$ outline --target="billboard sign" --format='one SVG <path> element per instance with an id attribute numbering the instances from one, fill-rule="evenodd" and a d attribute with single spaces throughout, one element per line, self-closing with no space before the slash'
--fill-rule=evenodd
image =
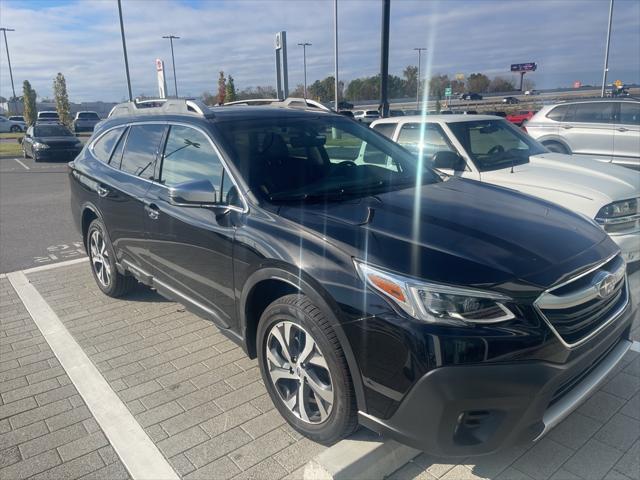
<path id="1" fill-rule="evenodd" d="M 166 98 L 166 92 L 167 90 L 166 81 L 164 73 L 164 61 L 158 58 L 155 61 L 156 65 L 157 75 L 157 80 L 159 92 L 159 98 Z"/>
<path id="2" fill-rule="evenodd" d="M 524 72 L 535 71 L 537 68 L 537 64 L 534 62 L 528 62 L 530 63 L 511 64 L 510 68 L 511 72 Z"/>
<path id="3" fill-rule="evenodd" d="M 578 89 L 582 87 L 582 85 L 581 81 L 574 81 L 573 86 L 574 89 Z"/>

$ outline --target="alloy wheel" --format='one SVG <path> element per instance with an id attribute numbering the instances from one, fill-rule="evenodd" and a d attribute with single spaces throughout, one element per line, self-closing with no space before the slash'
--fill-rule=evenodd
<path id="1" fill-rule="evenodd" d="M 268 335 L 266 345 L 266 366 L 272 382 L 281 399 L 285 405 L 296 417 L 305 422 L 313 424 L 323 423 L 330 415 L 334 401 L 334 391 L 330 372 L 325 357 L 314 339 L 304 328 L 290 321 L 282 321 L 273 325 Z"/>
<path id="2" fill-rule="evenodd" d="M 112 268 L 108 251 L 105 240 L 102 234 L 99 230 L 94 230 L 91 235 L 90 240 L 90 254 L 92 266 L 99 282 L 105 287 L 110 287 Z"/>

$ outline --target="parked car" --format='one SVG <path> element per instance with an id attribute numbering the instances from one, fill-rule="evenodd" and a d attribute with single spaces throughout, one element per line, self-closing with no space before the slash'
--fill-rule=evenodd
<path id="1" fill-rule="evenodd" d="M 97 124 L 100 120 L 100 118 L 96 112 L 92 111 L 81 111 L 77 112 L 75 118 L 73 122 L 73 128 L 75 133 L 86 132 L 92 132 Z"/>
<path id="2" fill-rule="evenodd" d="M 44 122 L 50 122 L 59 123 L 60 119 L 58 113 L 55 111 L 40 111 L 37 115 L 37 119 L 36 121 L 41 123 Z"/>
<path id="3" fill-rule="evenodd" d="M 526 90 L 524 93 L 524 95 L 537 95 L 540 93 L 537 90 L 533 89 L 531 90 Z"/>
<path id="4" fill-rule="evenodd" d="M 395 109 L 390 109 L 389 112 L 389 116 L 392 117 L 404 116 L 405 115 L 404 111 Z"/>
<path id="5" fill-rule="evenodd" d="M 536 112 L 534 111 L 519 111 L 517 112 L 506 115 L 506 119 L 512 123 L 516 124 L 516 125 L 520 126 L 526 121 L 532 118 Z"/>
<path id="6" fill-rule="evenodd" d="M 516 104 L 520 103 L 519 99 L 518 99 L 515 97 L 511 96 L 507 96 L 502 99 L 502 102 L 508 104 Z"/>
<path id="7" fill-rule="evenodd" d="M 640 195 L 640 183 L 637 173 L 616 165 L 603 164 L 587 157 L 571 156 L 549 152 L 546 148 L 506 121 L 495 117 L 483 116 L 471 117 L 460 115 L 443 117 L 427 117 L 423 134 L 421 117 L 409 117 L 379 120 L 371 124 L 373 129 L 385 128 L 389 137 L 415 153 L 422 151 L 429 162 L 437 152 L 447 152 L 451 163 L 434 165 L 447 174 L 459 176 L 514 189 L 561 205 L 581 214 L 598 223 L 620 247 L 627 262 L 640 261 L 640 210 L 638 206 Z M 397 126 L 392 134 L 388 133 L 389 125 Z"/>
<path id="8" fill-rule="evenodd" d="M 352 111 L 350 110 L 340 110 L 338 113 L 342 115 L 350 118 L 354 118 L 354 115 Z"/>
<path id="9" fill-rule="evenodd" d="M 354 119 L 362 123 L 369 124 L 376 119 L 380 118 L 379 112 L 376 110 L 357 110 L 353 112 L 354 116 Z"/>
<path id="10" fill-rule="evenodd" d="M 108 296 L 121 297 L 140 281 L 213 322 L 258 362 L 263 382 L 278 411 L 294 429 L 317 442 L 330 443 L 353 431 L 359 423 L 429 453 L 464 456 L 492 452 L 503 446 L 539 439 L 594 391 L 630 348 L 629 333 L 634 313 L 628 290 L 624 263 L 614 242 L 593 222 L 564 208 L 511 190 L 463 178 L 445 176 L 421 165 L 412 153 L 362 125 L 331 112 L 273 107 L 224 107 L 213 111 L 197 101 L 166 100 L 163 106 L 141 112 L 135 103 L 121 104 L 97 128 L 88 147 L 69 166 L 72 214 L 84 241 L 97 287 Z M 361 145 L 350 162 L 330 155 L 347 142 Z"/>
<path id="11" fill-rule="evenodd" d="M 21 124 L 23 132 L 27 127 L 26 122 L 23 116 L 19 115 L 15 115 L 17 116 L 10 116 L 7 118 L 11 121 L 17 122 L 20 124 Z"/>
<path id="12" fill-rule="evenodd" d="M 11 132 L 16 133 L 24 131 L 24 122 L 20 122 L 8 119 L 4 116 L 0 116 L 0 133 L 7 133 Z"/>
<path id="13" fill-rule="evenodd" d="M 480 113 L 483 115 L 489 115 L 498 116 L 504 118 L 508 117 L 507 116 L 506 112 L 502 111 L 494 111 L 488 110 L 490 111 L 484 111 Z"/>
<path id="14" fill-rule="evenodd" d="M 461 93 L 460 99 L 465 100 L 482 100 L 483 98 L 483 96 L 477 93 L 463 93 L 462 95 Z"/>
<path id="15" fill-rule="evenodd" d="M 528 134 L 546 146 L 549 150 L 560 153 L 589 155 L 598 160 L 615 163 L 638 170 L 640 170 L 640 99 L 596 99 L 565 102 L 566 103 L 545 106 L 527 122 L 526 129 Z"/>
<path id="16" fill-rule="evenodd" d="M 36 124 L 28 128 L 25 135 L 22 140 L 22 149 L 24 158 L 33 158 L 35 162 L 46 161 L 69 161 L 76 157 L 82 149 L 83 145 L 68 128 L 61 124 L 57 124 L 50 122 L 36 122 Z"/>

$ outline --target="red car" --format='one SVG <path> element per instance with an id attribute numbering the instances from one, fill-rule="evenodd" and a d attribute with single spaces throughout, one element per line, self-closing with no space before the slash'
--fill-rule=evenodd
<path id="1" fill-rule="evenodd" d="M 510 122 L 520 126 L 527 120 L 533 117 L 536 111 L 519 111 L 519 112 L 507 115 L 506 118 Z"/>

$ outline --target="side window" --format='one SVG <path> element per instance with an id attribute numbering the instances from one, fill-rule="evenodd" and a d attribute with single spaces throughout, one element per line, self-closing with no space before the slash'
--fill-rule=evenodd
<path id="1" fill-rule="evenodd" d="M 559 121 L 557 122 L 563 121 L 565 115 L 567 111 L 569 106 L 567 105 L 562 105 L 552 109 L 546 116 L 548 118 L 554 121 Z"/>
<path id="2" fill-rule="evenodd" d="M 430 156 L 439 151 L 454 151 L 440 127 L 435 124 L 428 124 L 410 123 L 402 126 L 397 142 L 404 147 L 415 153 L 419 153 L 422 148 L 424 155 Z M 421 143 L 421 126 L 424 125 L 424 135 Z"/>
<path id="3" fill-rule="evenodd" d="M 164 152 L 160 177 L 160 182 L 168 186 L 174 186 L 185 182 L 199 180 L 209 180 L 215 188 L 218 194 L 223 193 L 218 201 L 225 201 L 232 184 L 230 178 L 226 175 L 224 183 L 228 184 L 223 186 L 223 174 L 224 168 L 208 137 L 199 131 L 185 126 L 171 125 Z"/>
<path id="4" fill-rule="evenodd" d="M 389 138 L 392 138 L 397 125 L 398 124 L 392 123 L 381 123 L 374 126 L 373 129 L 383 135 Z"/>
<path id="5" fill-rule="evenodd" d="M 640 125 L 640 103 L 631 103 L 621 102 L 620 105 L 620 117 L 619 124 L 636 125 Z"/>
<path id="6" fill-rule="evenodd" d="M 128 173 L 147 179 L 153 178 L 156 155 L 165 129 L 165 125 L 157 124 L 150 124 L 146 125 L 132 125 L 129 132 L 122 159 L 120 169 Z"/>
<path id="7" fill-rule="evenodd" d="M 93 146 L 93 152 L 96 158 L 103 162 L 108 163 L 114 148 L 117 142 L 125 128 L 126 127 L 120 127 L 109 131 L 98 139 Z"/>
<path id="8" fill-rule="evenodd" d="M 586 123 L 613 123 L 614 117 L 615 103 L 611 102 L 596 102 L 592 103 L 583 103 L 574 105 L 575 110 L 574 117 L 572 121 Z"/>

